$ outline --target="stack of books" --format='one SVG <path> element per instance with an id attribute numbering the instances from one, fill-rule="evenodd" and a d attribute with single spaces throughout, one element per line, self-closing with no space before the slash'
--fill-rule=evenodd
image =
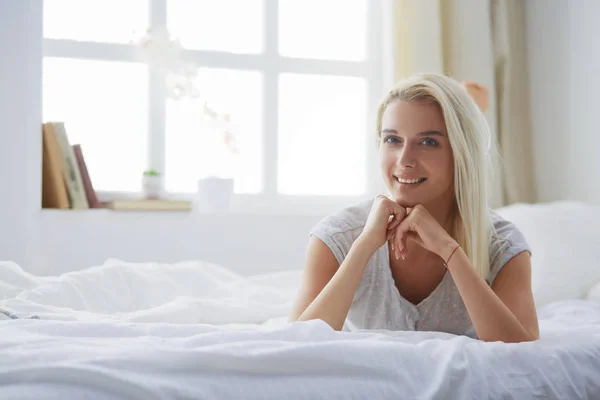
<path id="1" fill-rule="evenodd" d="M 107 202 L 100 202 L 92 183 L 87 167 L 82 149 L 80 144 L 70 144 L 65 128 L 64 122 L 47 122 L 42 125 L 43 164 L 42 171 L 42 207 L 60 209 L 79 209 L 102 208 L 117 210 L 189 211 L 193 207 L 190 201 L 162 199 L 152 200 L 143 199 L 135 200 L 115 200 Z"/>

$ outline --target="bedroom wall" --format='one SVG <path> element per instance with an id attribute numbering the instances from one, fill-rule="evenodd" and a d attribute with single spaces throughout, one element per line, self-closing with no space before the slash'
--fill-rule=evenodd
<path id="1" fill-rule="evenodd" d="M 41 1 L 12 1 L 0 1 L 0 50 L 2 54 L 0 65 L 0 231 L 0 259 L 12 260 L 24 265 L 31 265 L 37 232 L 36 220 L 41 188 L 32 182 L 39 182 L 41 174 L 40 165 L 41 143 L 34 135 L 39 132 L 39 122 L 41 114 L 41 65 L 38 61 L 41 53 L 41 41 L 37 39 L 41 34 Z"/>
<path id="2" fill-rule="evenodd" d="M 526 0 L 526 17 L 533 119 L 533 131 L 535 154 L 535 162 L 539 201 L 566 200 L 580 200 L 600 204 L 600 159 L 598 152 L 600 141 L 598 117 L 600 104 L 598 96 L 600 85 L 600 46 L 596 43 L 600 33 L 597 17 L 600 13 L 600 2 L 593 0 L 566 1 L 562 0 Z"/>

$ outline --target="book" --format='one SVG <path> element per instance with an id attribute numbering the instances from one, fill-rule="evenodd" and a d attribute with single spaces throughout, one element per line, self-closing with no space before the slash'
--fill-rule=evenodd
<path id="1" fill-rule="evenodd" d="M 48 208 L 69 209 L 70 206 L 68 194 L 62 170 L 62 155 L 51 125 L 46 124 L 42 124 L 42 208 Z"/>
<path id="2" fill-rule="evenodd" d="M 102 203 L 103 207 L 113 210 L 144 211 L 190 211 L 192 208 L 192 202 L 183 200 L 162 200 L 160 199 L 156 200 L 142 199 L 136 200 L 122 199 Z"/>
<path id="3" fill-rule="evenodd" d="M 89 207 L 79 169 L 72 147 L 70 146 L 68 137 L 65 128 L 64 122 L 48 122 L 52 127 L 60 148 L 63 162 L 63 174 L 68 192 L 71 209 L 87 209 Z"/>
<path id="4" fill-rule="evenodd" d="M 87 167 L 81 146 L 80 144 L 74 144 L 72 147 L 77 163 L 81 176 L 84 189 L 86 196 L 88 202 L 89 208 L 101 208 L 101 204 L 98 200 L 97 195 L 92 183 Z"/>

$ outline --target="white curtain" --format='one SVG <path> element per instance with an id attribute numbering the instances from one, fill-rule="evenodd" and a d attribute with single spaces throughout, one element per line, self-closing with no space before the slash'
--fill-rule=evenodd
<path id="1" fill-rule="evenodd" d="M 391 18 L 392 52 L 392 73 L 394 81 L 417 72 L 432 72 L 443 73 L 461 81 L 472 80 L 486 86 L 490 94 L 490 107 L 485 114 L 497 144 L 500 158 L 496 159 L 490 205 L 494 207 L 520 202 L 535 203 L 535 187 L 533 170 L 526 53 L 525 45 L 524 6 L 521 0 L 389 0 L 386 11 Z"/>

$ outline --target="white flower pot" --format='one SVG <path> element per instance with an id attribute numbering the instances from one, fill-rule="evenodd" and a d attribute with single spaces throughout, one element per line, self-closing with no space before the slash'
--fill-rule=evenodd
<path id="1" fill-rule="evenodd" d="M 163 191 L 163 181 L 162 176 L 157 176 L 143 175 L 142 188 L 144 195 L 145 199 L 158 199 L 162 197 Z"/>
<path id="2" fill-rule="evenodd" d="M 198 200 L 200 209 L 210 212 L 225 212 L 229 211 L 234 193 L 234 179 L 231 178 L 208 177 L 198 180 Z"/>

